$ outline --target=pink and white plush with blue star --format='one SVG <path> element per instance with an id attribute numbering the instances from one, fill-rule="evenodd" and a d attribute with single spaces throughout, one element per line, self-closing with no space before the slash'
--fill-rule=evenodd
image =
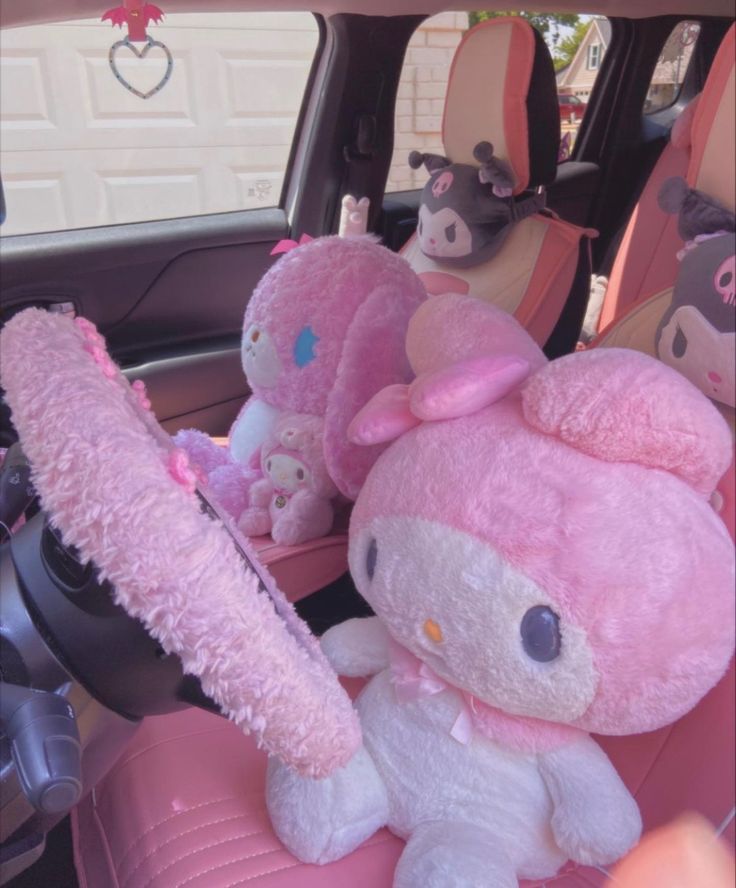
<path id="1" fill-rule="evenodd" d="M 252 482 L 260 477 L 260 449 L 283 412 L 313 415 L 325 420 L 324 456 L 331 478 L 342 494 L 353 500 L 381 447 L 361 448 L 347 442 L 346 429 L 353 416 L 381 387 L 412 378 L 403 347 L 408 320 L 425 297 L 425 289 L 406 261 L 368 238 L 322 237 L 301 245 L 282 256 L 264 276 L 249 301 L 245 315 L 242 345 L 242 363 L 252 394 L 230 430 L 228 451 L 220 448 L 201 432 L 190 430 L 178 434 L 176 441 L 209 476 L 208 484 L 220 503 L 237 519 L 248 504 L 248 492 Z"/>

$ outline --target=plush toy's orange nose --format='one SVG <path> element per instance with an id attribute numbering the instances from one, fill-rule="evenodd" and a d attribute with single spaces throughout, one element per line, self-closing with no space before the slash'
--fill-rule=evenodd
<path id="1" fill-rule="evenodd" d="M 425 633 L 430 640 L 436 643 L 440 643 L 443 639 L 441 628 L 434 620 L 429 619 L 425 621 L 423 628 Z"/>

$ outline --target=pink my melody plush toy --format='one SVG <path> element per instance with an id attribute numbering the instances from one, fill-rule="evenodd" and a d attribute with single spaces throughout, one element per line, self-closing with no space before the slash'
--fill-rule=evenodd
<path id="1" fill-rule="evenodd" d="M 324 780 L 303 779 L 273 759 L 268 766 L 267 803 L 277 834 L 300 859 L 321 863 L 342 857 L 384 825 L 407 841 L 394 876 L 395 888 L 515 888 L 518 880 L 551 878 L 568 858 L 586 865 L 607 865 L 624 855 L 640 837 L 641 819 L 636 803 L 606 756 L 588 732 L 619 735 L 649 731 L 673 722 L 693 707 L 726 671 L 734 646 L 734 553 L 731 540 L 708 500 L 731 458 L 731 433 L 714 405 L 679 373 L 648 356 L 627 350 L 597 349 L 548 362 L 514 320 L 471 298 L 450 295 L 427 300 L 410 323 L 407 346 L 417 380 L 376 396 L 351 424 L 351 436 L 360 441 L 395 439 L 371 470 L 353 511 L 348 552 L 352 576 L 377 616 L 350 620 L 326 632 L 321 646 L 340 675 L 372 677 L 356 701 L 364 742 L 349 764 Z M 484 356 L 479 349 L 484 332 L 491 345 Z M 469 351 L 459 349 L 463 329 Z"/>
<path id="2" fill-rule="evenodd" d="M 246 308 L 242 345 L 242 363 L 252 394 L 230 430 L 228 450 L 218 447 L 206 434 L 193 430 L 180 431 L 175 440 L 208 476 L 208 488 L 236 520 L 249 505 L 249 486 L 261 476 L 261 447 L 284 412 L 309 414 L 323 419 L 325 461 L 335 485 L 347 498 L 354 499 L 381 447 L 363 448 L 349 444 L 345 432 L 352 417 L 383 386 L 412 378 L 403 347 L 408 321 L 427 293 L 406 261 L 367 237 L 327 237 L 314 239 L 280 257 L 260 281 Z"/>
<path id="3" fill-rule="evenodd" d="M 274 542 L 284 545 L 294 545 L 326 535 L 331 529 L 334 515 L 332 501 L 339 493 L 327 471 L 323 453 L 324 422 L 319 417 L 301 414 L 282 414 L 260 449 L 263 478 L 253 483 L 249 491 L 249 506 L 242 514 L 238 523 L 241 531 L 248 536 L 257 536 L 271 533 Z"/>

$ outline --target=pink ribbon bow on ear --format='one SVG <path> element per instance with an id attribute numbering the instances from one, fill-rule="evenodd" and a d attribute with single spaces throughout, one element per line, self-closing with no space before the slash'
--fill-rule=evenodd
<path id="1" fill-rule="evenodd" d="M 410 385 L 396 384 L 387 387 L 374 396 L 368 404 L 357 413 L 347 429 L 348 439 L 355 444 L 368 445 L 389 442 L 424 421 L 437 421 L 470 415 L 501 399 L 528 377 L 531 368 L 528 360 L 514 356 L 482 356 L 463 361 L 418 376 Z"/>
<path id="2" fill-rule="evenodd" d="M 286 253 L 315 239 L 307 234 L 303 234 L 298 241 L 291 239 L 283 239 L 277 243 L 270 253 L 271 256 Z"/>

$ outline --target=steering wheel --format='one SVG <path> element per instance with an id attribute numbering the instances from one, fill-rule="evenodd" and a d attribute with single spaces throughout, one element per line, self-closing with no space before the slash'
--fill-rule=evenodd
<path id="1" fill-rule="evenodd" d="M 141 623 L 167 654 L 179 656 L 184 672 L 197 677 L 205 694 L 246 733 L 254 733 L 257 743 L 304 775 L 320 777 L 347 762 L 360 742 L 360 729 L 352 705 L 316 641 L 233 524 L 217 509 L 194 467 L 155 420 L 141 383 L 130 385 L 109 356 L 104 340 L 91 322 L 28 308 L 11 319 L 0 335 L 0 373 L 15 427 L 32 468 L 32 477 L 43 508 L 65 544 L 76 547 L 83 562 L 93 562 L 102 577 L 112 585 L 115 602 Z"/>

